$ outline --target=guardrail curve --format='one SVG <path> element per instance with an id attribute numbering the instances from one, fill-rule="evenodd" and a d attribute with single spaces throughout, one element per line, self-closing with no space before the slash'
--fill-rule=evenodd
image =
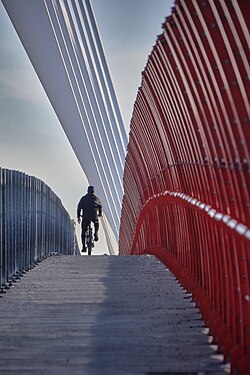
<path id="1" fill-rule="evenodd" d="M 39 179 L 21 172 L 17 171 L 0 168 L 0 291 L 4 291 L 5 288 L 10 286 L 12 282 L 35 264 L 48 255 L 57 253 L 68 254 L 73 254 L 74 228 L 74 224 L 68 213 L 63 206 L 61 201 L 56 195 L 44 182 Z"/>
<path id="2" fill-rule="evenodd" d="M 249 47 L 250 5 L 245 1 L 205 1 L 177 0 L 171 16 L 163 23 L 163 32 L 158 38 L 148 59 L 134 106 L 124 173 L 124 188 L 119 243 L 119 255 L 152 253 L 164 262 L 193 295 L 214 338 L 226 359 L 230 358 L 232 373 L 248 374 L 250 370 L 250 199 L 249 189 L 250 175 L 249 159 L 250 129 Z"/>

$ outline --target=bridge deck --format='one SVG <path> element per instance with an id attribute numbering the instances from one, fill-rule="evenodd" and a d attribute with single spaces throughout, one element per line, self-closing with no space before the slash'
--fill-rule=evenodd
<path id="1" fill-rule="evenodd" d="M 155 258 L 147 256 L 136 257 L 98 256 L 87 257 L 73 256 L 57 256 L 48 258 L 27 274 L 0 299 L 0 374 L 72 374 L 103 374 L 148 374 L 155 375 L 184 374 L 188 375 L 199 374 L 224 374 L 226 370 L 222 365 L 220 356 L 215 354 L 208 341 L 200 316 L 191 299 L 180 286 L 168 270 Z"/>

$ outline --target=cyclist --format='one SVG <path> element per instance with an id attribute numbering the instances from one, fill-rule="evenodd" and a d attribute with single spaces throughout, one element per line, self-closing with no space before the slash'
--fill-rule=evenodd
<path id="1" fill-rule="evenodd" d="M 82 212 L 82 230 L 81 237 L 83 246 L 82 251 L 86 252 L 85 243 L 85 233 L 89 224 L 90 224 L 91 220 L 94 224 L 95 231 L 94 236 L 94 241 L 98 241 L 99 221 L 97 216 L 102 216 L 102 206 L 101 202 L 98 197 L 94 193 L 94 186 L 89 186 L 87 190 L 87 194 L 82 197 L 79 202 L 77 208 L 77 218 L 79 225 L 81 221 L 80 217 Z"/>

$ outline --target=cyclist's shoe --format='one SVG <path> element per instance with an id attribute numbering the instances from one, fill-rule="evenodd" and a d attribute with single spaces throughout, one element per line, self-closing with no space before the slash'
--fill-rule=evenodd
<path id="1" fill-rule="evenodd" d="M 98 239 L 98 234 L 96 232 L 94 235 L 94 241 L 96 241 L 97 242 L 99 238 Z"/>
<path id="2" fill-rule="evenodd" d="M 87 249 L 84 245 L 82 248 L 82 252 L 87 252 Z"/>

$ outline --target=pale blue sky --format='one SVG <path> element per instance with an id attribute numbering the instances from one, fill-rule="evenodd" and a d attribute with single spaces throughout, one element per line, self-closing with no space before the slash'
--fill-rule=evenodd
<path id="1" fill-rule="evenodd" d="M 61 199 L 72 218 L 75 218 L 75 208 L 81 195 L 85 194 L 87 183 L 82 171 L 59 122 L 50 104 L 0 0 L 0 167 L 19 170 L 39 178 L 46 182 Z M 141 80 L 141 74 L 157 37 L 161 32 L 161 26 L 166 16 L 170 15 L 174 0 L 92 0 L 92 4 L 101 36 L 113 81 L 124 120 L 125 126 L 128 132 L 134 103 Z M 103 244 L 101 240 L 95 252 L 103 253 Z"/>

